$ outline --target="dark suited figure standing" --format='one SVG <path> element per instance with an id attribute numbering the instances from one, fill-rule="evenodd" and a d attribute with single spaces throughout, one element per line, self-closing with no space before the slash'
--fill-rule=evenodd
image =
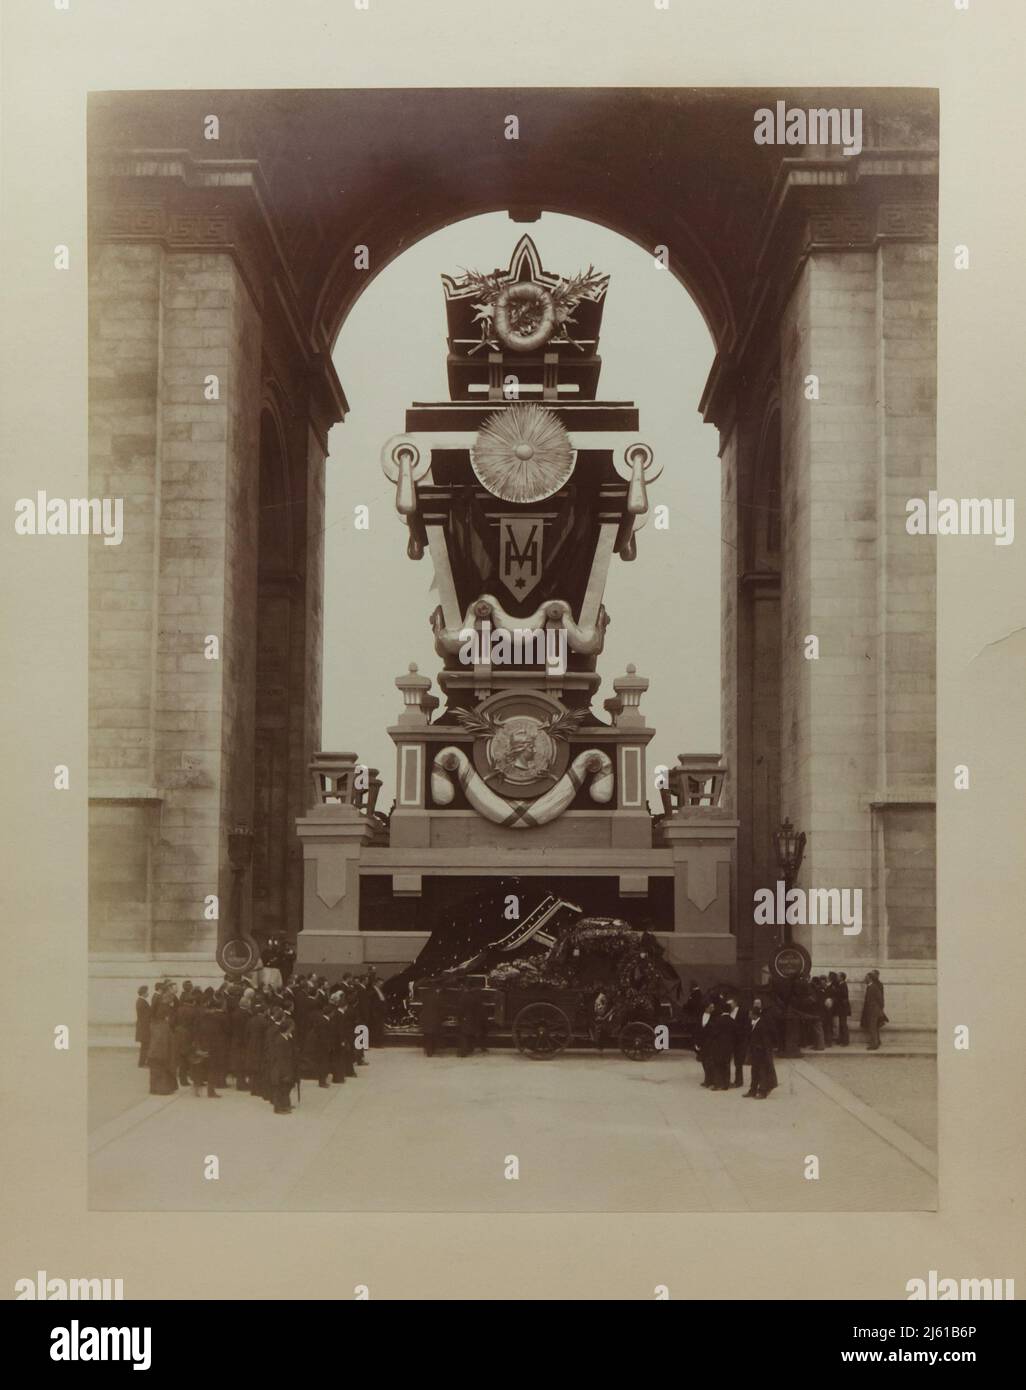
<path id="1" fill-rule="evenodd" d="M 197 1014 L 200 1012 L 197 995 L 190 990 L 174 1013 L 174 1035 L 179 1085 L 190 1085 L 191 1058 L 193 1043 L 193 1037 Z"/>
<path id="2" fill-rule="evenodd" d="M 207 1097 L 220 1098 L 214 1083 L 222 1063 L 225 1015 L 212 997 L 197 1014 L 192 1029 L 192 1043 L 190 1053 L 191 1076 L 194 1094 L 199 1096 L 201 1088 L 205 1083 Z"/>
<path id="3" fill-rule="evenodd" d="M 335 1006 L 334 1026 L 335 1030 L 335 1058 L 333 1080 L 343 1085 L 346 1079 L 352 1079 L 357 1076 L 355 1065 L 355 1051 L 352 1026 L 350 1020 L 350 1013 L 344 994 L 339 991 L 332 995 L 332 1001 Z"/>
<path id="4" fill-rule="evenodd" d="M 425 990 L 420 1017 L 424 1054 L 429 1057 L 433 1056 L 436 1050 L 442 1044 L 442 1032 L 444 1020 L 444 1011 L 439 988 L 431 987 Z"/>
<path id="5" fill-rule="evenodd" d="M 214 993 L 205 1012 L 210 1013 L 209 1036 L 212 1045 L 210 1052 L 210 1079 L 215 1088 L 224 1088 L 227 1083 L 227 1073 L 229 1061 L 231 1029 L 226 996 L 223 990 Z"/>
<path id="6" fill-rule="evenodd" d="M 298 1079 L 297 1053 L 294 1035 L 294 1025 L 290 1016 L 283 1015 L 279 1024 L 270 1028 L 269 1065 L 271 1095 L 275 1114 L 289 1114 L 293 1108 L 290 1101 L 291 1091 Z"/>
<path id="7" fill-rule="evenodd" d="M 730 1089 L 730 1069 L 734 1051 L 735 1028 L 734 1021 L 726 1010 L 722 1008 L 714 1012 L 706 1028 L 707 1044 L 710 1054 L 711 1091 L 726 1091 Z"/>
<path id="8" fill-rule="evenodd" d="M 367 1000 L 367 1014 L 369 1034 L 369 1046 L 380 1047 L 384 1045 L 384 1028 L 387 1010 L 385 997 L 381 982 L 372 966 L 366 975 L 365 985 Z"/>
<path id="9" fill-rule="evenodd" d="M 320 1088 L 330 1088 L 329 1076 L 335 1029 L 332 1009 L 325 997 L 318 1011 L 309 1018 L 306 1042 L 306 1056 L 310 1070 L 318 1082 Z"/>
<path id="10" fill-rule="evenodd" d="M 834 1042 L 834 1025 L 836 1002 L 831 979 L 821 977 L 819 999 L 825 1047 L 831 1047 Z"/>
<path id="11" fill-rule="evenodd" d="M 461 993 L 458 1018 L 459 1024 L 459 1057 L 471 1055 L 476 1047 L 485 1052 L 483 1037 L 484 1031 L 484 1002 L 480 991 L 465 984 Z"/>
<path id="12" fill-rule="evenodd" d="M 763 1013 L 761 999 L 756 998 L 752 1003 L 748 1041 L 748 1056 L 751 1068 L 750 1089 L 744 1093 L 746 1098 L 767 1098 L 770 1091 L 778 1086 L 773 1056 L 777 1040 L 775 1028 L 771 1017 Z"/>
<path id="13" fill-rule="evenodd" d="M 697 1021 L 695 1037 L 696 1058 L 701 1064 L 703 1072 L 703 1080 L 700 1084 L 704 1088 L 712 1088 L 714 1071 L 712 1062 L 713 1054 L 711 1023 L 716 1009 L 711 1001 L 706 1003 Z"/>
<path id="14" fill-rule="evenodd" d="M 135 1040 L 140 1046 L 138 1062 L 138 1067 L 142 1068 L 147 1066 L 147 1059 L 150 1039 L 151 1017 L 151 1009 L 147 997 L 149 988 L 145 985 L 138 988 L 135 1004 L 136 1014 Z"/>
<path id="15" fill-rule="evenodd" d="M 884 1010 L 884 990 L 877 970 L 870 970 L 865 977 L 866 989 L 860 1021 L 861 1026 L 868 1036 L 867 1050 L 878 1050 L 881 1044 L 880 1035 L 880 1027 L 889 1021 Z"/>
<path id="16" fill-rule="evenodd" d="M 251 1016 L 249 1007 L 236 1002 L 229 1013 L 230 1045 L 230 1055 L 229 1070 L 234 1077 L 237 1090 L 248 1090 L 248 1079 L 246 1065 L 246 1040 L 249 1020 Z"/>
<path id="17" fill-rule="evenodd" d="M 255 998 L 251 1006 L 252 1011 L 247 1024 L 246 1037 L 245 1066 L 251 1094 L 266 1098 L 267 1087 L 265 1063 L 265 1035 L 269 1024 L 263 999 Z"/>
<path id="18" fill-rule="evenodd" d="M 848 1019 L 851 1015 L 851 1009 L 846 972 L 840 972 L 837 976 L 835 991 L 837 1002 L 838 1036 L 838 1043 L 842 1046 L 848 1046 L 850 1042 Z"/>
<path id="19" fill-rule="evenodd" d="M 728 1013 L 732 1021 L 734 1030 L 732 1056 L 734 1071 L 733 1087 L 741 1087 L 744 1083 L 744 1075 L 743 1068 L 747 1055 L 750 1026 L 750 1017 L 747 1009 L 742 1006 L 737 995 L 730 994 L 727 998 L 726 1004 Z"/>

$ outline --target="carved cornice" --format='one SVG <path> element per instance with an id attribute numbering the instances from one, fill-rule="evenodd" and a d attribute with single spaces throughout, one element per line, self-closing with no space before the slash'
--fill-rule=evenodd
<path id="1" fill-rule="evenodd" d="M 186 151 L 120 151 L 94 161 L 90 168 L 89 203 L 89 248 L 108 242 L 153 242 L 174 253 L 222 253 L 232 258 L 262 318 L 265 334 L 276 338 L 298 362 L 300 376 L 310 390 L 312 422 L 323 446 L 330 426 L 345 417 L 349 407 L 326 347 L 315 339 L 301 309 L 298 284 L 258 161 L 254 160 L 198 160 Z"/>
<path id="2" fill-rule="evenodd" d="M 783 159 L 763 217 L 748 309 L 742 321 L 735 351 L 716 357 L 699 406 L 705 420 L 718 426 L 724 438 L 733 427 L 736 395 L 759 378 L 760 358 L 768 347 L 777 350 L 773 337 L 805 260 L 817 251 L 866 251 L 888 241 L 937 242 L 937 152 L 918 150 L 871 150 L 859 157 Z"/>

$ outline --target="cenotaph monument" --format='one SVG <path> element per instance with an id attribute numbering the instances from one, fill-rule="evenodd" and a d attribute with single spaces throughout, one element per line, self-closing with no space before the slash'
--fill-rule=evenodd
<path id="1" fill-rule="evenodd" d="M 388 732 L 396 747 L 396 795 L 387 816 L 376 805 L 382 780 L 353 753 L 320 752 L 311 762 L 311 809 L 296 823 L 305 859 L 303 930 L 298 939 L 300 968 L 376 968 L 384 976 L 413 960 L 437 920 L 480 892 L 509 886 L 523 916 L 550 892 L 578 904 L 589 914 L 624 918 L 659 934 L 671 962 L 729 966 L 735 959 L 736 824 L 719 805 L 725 770 L 717 757 L 684 755 L 657 777 L 645 767 L 653 734 L 640 707 L 649 682 L 633 665 L 615 679 L 602 715 L 593 709 L 608 622 L 603 600 L 610 565 L 629 562 L 641 588 L 646 581 L 638 544 L 662 465 L 643 438 L 634 403 L 599 399 L 599 336 L 609 277 L 590 268 L 567 276 L 546 270 L 529 235 L 516 244 L 507 269 L 442 277 L 447 315 L 449 401 L 411 404 L 404 427 L 380 452 L 411 561 L 432 565 L 439 603 L 429 617 L 438 659 L 437 686 L 413 665 L 395 680 L 402 704 Z M 638 650 L 637 660 L 658 660 L 659 652 Z M 687 641 L 683 628 L 663 640 Z"/>

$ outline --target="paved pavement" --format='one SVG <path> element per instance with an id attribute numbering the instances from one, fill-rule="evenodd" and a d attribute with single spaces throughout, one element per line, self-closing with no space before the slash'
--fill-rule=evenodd
<path id="1" fill-rule="evenodd" d="M 934 1210 L 936 1182 L 915 1159 L 915 1145 L 903 1153 L 895 1125 L 877 1132 L 858 1116 L 867 1112 L 841 1086 L 819 1087 L 792 1062 L 777 1061 L 780 1088 L 765 1102 L 701 1089 L 699 1068 L 690 1054 L 671 1054 L 636 1064 L 616 1054 L 570 1053 L 543 1063 L 498 1051 L 461 1060 L 449 1053 L 429 1059 L 411 1048 L 375 1050 L 357 1080 L 326 1090 L 304 1081 L 301 1107 L 290 1116 L 275 1116 L 267 1103 L 228 1090 L 216 1101 L 183 1090 L 172 1098 L 144 1097 L 145 1079 L 125 1052 L 119 1094 L 140 1093 L 138 1104 L 95 1103 L 96 1116 L 109 1115 L 90 1135 L 90 1204 L 93 1210 L 673 1211 Z M 819 1157 L 820 1179 L 804 1178 L 806 1155 Z M 106 1061 L 93 1086 L 111 1088 L 111 1065 Z M 219 1179 L 203 1177 L 210 1155 L 218 1158 Z M 506 1178 L 515 1158 L 520 1176 Z"/>

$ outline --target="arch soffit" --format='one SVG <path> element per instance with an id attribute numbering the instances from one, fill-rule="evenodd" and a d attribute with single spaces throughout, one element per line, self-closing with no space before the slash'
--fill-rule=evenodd
<path id="1" fill-rule="evenodd" d="M 425 217 L 412 197 L 404 205 L 392 203 L 371 221 L 352 231 L 347 245 L 338 252 L 324 278 L 313 316 L 318 338 L 330 352 L 351 310 L 367 286 L 407 249 L 444 228 L 483 214 L 508 211 L 508 202 L 494 198 L 462 201 L 456 215 Z M 601 202 L 584 199 L 549 199 L 539 205 L 540 211 L 569 216 L 592 222 L 624 237 L 652 256 L 656 245 L 664 244 L 669 248 L 670 272 L 688 293 L 704 319 L 716 352 L 729 352 L 738 336 L 734 311 L 726 285 L 714 259 L 684 221 L 677 216 L 660 226 L 658 236 L 642 216 L 633 221 L 623 213 L 627 204 L 613 192 Z M 371 249 L 371 262 L 367 271 L 356 271 L 353 265 L 353 247 L 364 243 Z M 511 227 L 520 228 L 523 223 L 511 223 Z"/>

